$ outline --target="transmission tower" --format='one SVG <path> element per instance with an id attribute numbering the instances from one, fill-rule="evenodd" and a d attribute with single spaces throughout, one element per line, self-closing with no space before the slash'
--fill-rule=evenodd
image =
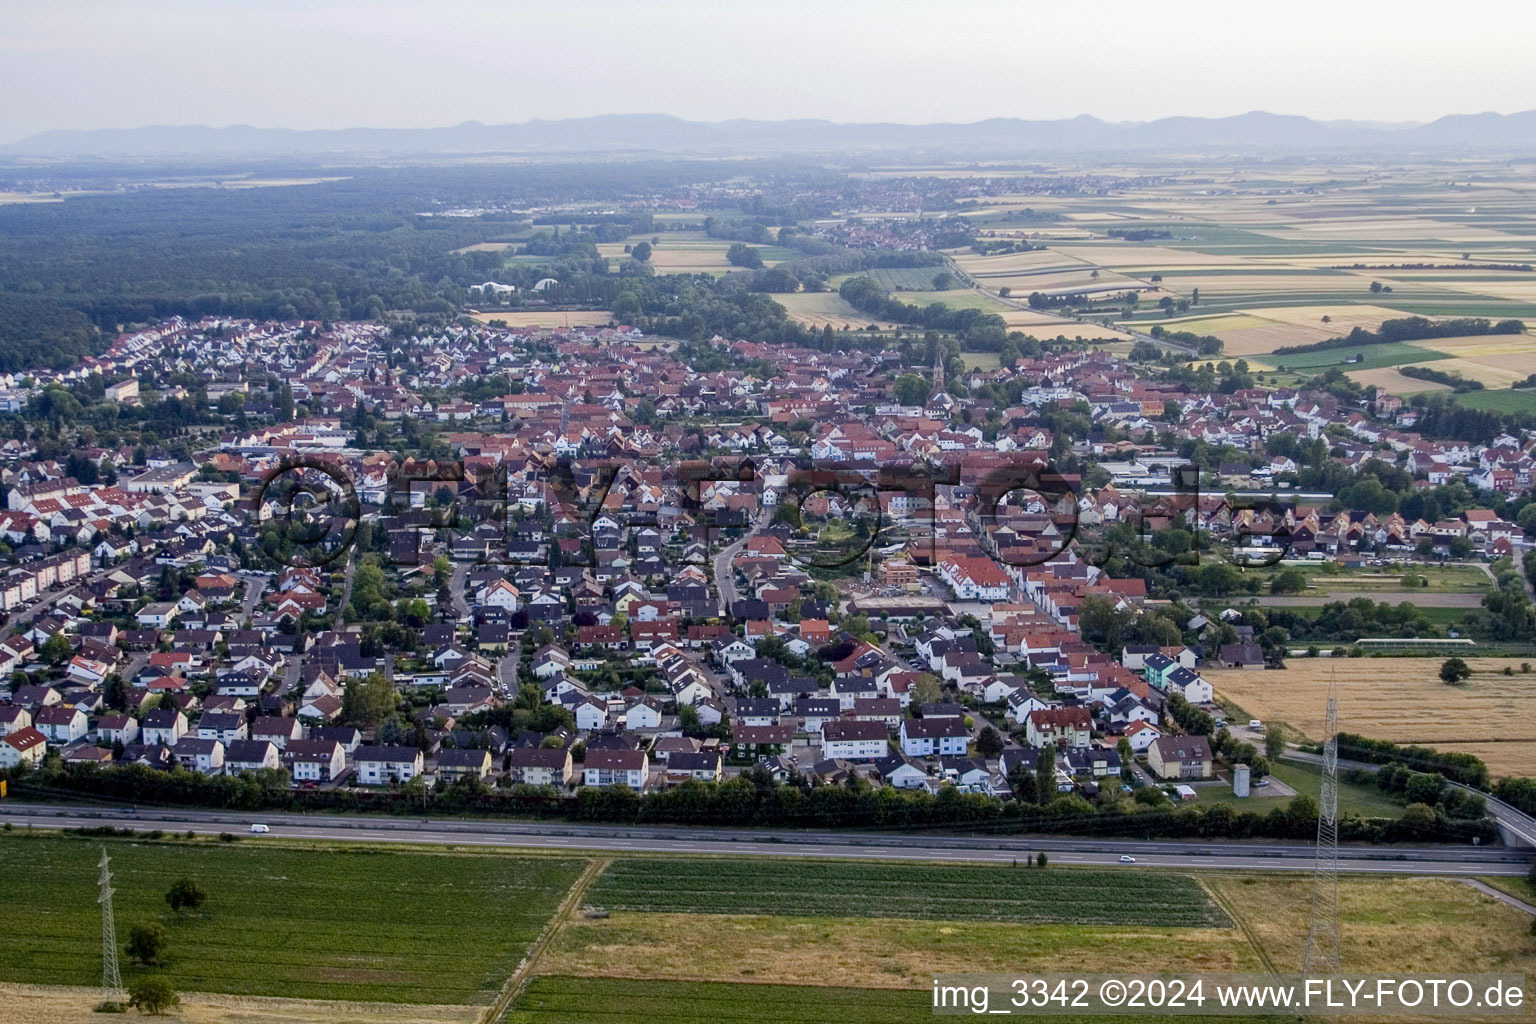
<path id="1" fill-rule="evenodd" d="M 108 854 L 103 845 L 100 862 L 99 891 L 98 902 L 101 908 L 102 948 L 103 969 L 102 980 L 102 1002 L 115 1003 L 121 998 L 121 986 L 115 934 L 115 925 L 112 899 L 114 892 Z"/>
<path id="2" fill-rule="evenodd" d="M 1310 926 L 1303 971 L 1305 976 L 1342 974 L 1340 943 L 1338 871 L 1338 754 L 1337 731 L 1338 706 L 1336 672 L 1331 675 L 1327 698 L 1318 827 Z"/>

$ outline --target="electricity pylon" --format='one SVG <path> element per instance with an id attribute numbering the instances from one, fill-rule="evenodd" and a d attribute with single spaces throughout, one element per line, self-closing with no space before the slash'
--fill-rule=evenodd
<path id="1" fill-rule="evenodd" d="M 122 987 L 120 977 L 115 934 L 115 924 L 112 899 L 114 892 L 109 857 L 103 845 L 100 862 L 99 891 L 98 902 L 101 908 L 101 924 L 103 971 L 102 978 L 102 1003 L 114 1003 L 120 1000 Z"/>
<path id="2" fill-rule="evenodd" d="M 1337 730 L 1338 704 L 1335 671 L 1331 676 L 1327 698 L 1323 750 L 1323 762 L 1310 926 L 1303 970 L 1304 975 L 1337 975 L 1342 973 L 1340 942 L 1338 871 L 1338 753 Z"/>

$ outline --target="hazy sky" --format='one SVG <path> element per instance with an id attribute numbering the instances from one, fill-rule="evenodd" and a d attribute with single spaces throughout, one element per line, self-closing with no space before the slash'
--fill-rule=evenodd
<path id="1" fill-rule="evenodd" d="M 1043 3 L 1038 0 L 777 0 L 765 3 L 682 0 L 596 0 L 408 2 L 397 0 L 110 0 L 0 0 L 0 142 L 50 128 L 132 127 L 147 124 L 249 124 L 265 127 L 424 127 L 474 120 L 496 123 L 610 113 L 661 112 L 694 119 L 819 117 L 842 121 L 961 122 L 996 116 L 1055 118 L 1088 113 L 1114 120 L 1141 120 L 1176 114 L 1218 116 L 1259 109 L 1324 118 L 1427 120 L 1447 113 L 1536 109 L 1536 77 L 1528 63 L 1536 45 L 1536 17 L 1527 3 L 1428 5 L 1337 0 L 1263 5 L 1225 2 Z"/>

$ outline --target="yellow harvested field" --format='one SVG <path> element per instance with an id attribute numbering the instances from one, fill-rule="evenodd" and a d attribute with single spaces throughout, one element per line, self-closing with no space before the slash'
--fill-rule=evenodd
<path id="1" fill-rule="evenodd" d="M 1450 354 L 1459 358 L 1471 358 L 1521 356 L 1536 353 L 1536 338 L 1528 334 L 1511 335 L 1474 336 L 1417 341 L 1407 343 L 1417 347 Z"/>
<path id="2" fill-rule="evenodd" d="M 1107 267 L 1122 268 L 1148 268 L 1152 271 L 1191 268 L 1218 269 L 1243 269 L 1253 266 L 1252 262 L 1226 254 L 1216 254 L 1152 245 L 1112 242 L 1099 245 L 1053 246 L 1054 251 L 1070 258 Z"/>
<path id="3" fill-rule="evenodd" d="M 1321 735 L 1330 673 L 1338 673 L 1340 729 L 1378 739 L 1456 750 L 1475 748 L 1494 774 L 1536 775 L 1536 674 L 1521 673 L 1522 658 L 1467 658 L 1474 674 L 1460 686 L 1447 686 L 1437 676 L 1444 657 L 1428 658 L 1398 658 L 1290 659 L 1285 670 L 1241 669 L 1210 669 L 1203 672 L 1220 697 L 1231 701 L 1252 717 L 1285 723 L 1314 739 Z M 1502 675 L 1507 665 L 1515 674 Z"/>
<path id="4" fill-rule="evenodd" d="M 1262 312 L 1262 318 L 1288 324 L 1320 327 L 1328 331 L 1328 336 L 1346 335 L 1355 325 L 1374 331 L 1384 320 L 1405 317 L 1409 315 L 1401 311 L 1369 304 L 1336 304 L 1328 305 L 1279 307 L 1265 307 Z M 1328 323 L 1322 320 L 1328 316 Z"/>
<path id="5" fill-rule="evenodd" d="M 502 251 L 516 244 L 512 242 L 484 242 L 477 243 L 454 250 L 455 253 L 460 253 L 482 251 Z"/>
<path id="6" fill-rule="evenodd" d="M 1071 339 L 1080 337 L 1086 340 L 1114 342 L 1131 341 L 1131 336 L 1123 331 L 1097 324 L 1059 318 L 1024 310 L 1008 310 L 999 312 L 1009 330 L 1017 330 L 1040 339 L 1052 339 L 1061 336 Z"/>
<path id="7" fill-rule="evenodd" d="M 1536 371 L 1536 351 L 1527 354 L 1437 360 L 1421 365 L 1444 372 L 1458 374 L 1468 379 L 1480 381 L 1488 388 L 1500 389 L 1508 388 L 1514 383 L 1525 379 Z"/>
<path id="8" fill-rule="evenodd" d="M 188 1024 L 338 1024 L 362 1020 L 384 1024 L 474 1024 L 486 1010 L 484 1006 L 472 1006 L 341 1002 L 180 992 L 181 1004 L 173 1019 Z M 5 984 L 0 985 L 0 1024 L 97 1024 L 105 1018 L 93 1009 L 101 1000 L 100 988 Z"/>
<path id="9" fill-rule="evenodd" d="M 928 987 L 935 972 L 1113 970 L 1129 960 L 1194 971 L 1262 970 L 1258 955 L 1236 929 L 1145 927 L 1128 917 L 1124 926 L 1102 926 L 736 915 L 659 914 L 615 912 L 607 919 L 572 919 L 549 952 L 562 974 L 597 976 L 892 988 Z M 1178 967 L 1166 965 L 1172 955 Z"/>
<path id="10" fill-rule="evenodd" d="M 1076 260 L 1064 260 L 1054 251 L 1047 248 L 1019 253 L 1012 253 L 984 256 L 972 254 L 963 254 L 955 257 L 955 263 L 964 271 L 974 276 L 1004 275 L 1025 270 L 1034 270 L 1050 267 L 1071 266 Z"/>
<path id="11" fill-rule="evenodd" d="M 470 317 L 483 323 L 501 322 L 510 327 L 535 327 L 548 328 L 604 326 L 611 322 L 611 315 L 606 311 L 598 310 L 594 311 L 582 310 L 572 311 L 539 310 L 531 311 L 472 312 Z"/>
<path id="12" fill-rule="evenodd" d="M 1359 239 L 1363 240 L 1408 241 L 1426 240 L 1456 243 L 1478 241 L 1507 241 L 1511 237 L 1503 232 L 1444 221 L 1407 217 L 1363 216 L 1291 221 L 1268 231 L 1278 237 L 1335 240 Z"/>
<path id="13" fill-rule="evenodd" d="M 1223 354 L 1230 356 L 1266 356 L 1278 348 L 1315 343 L 1335 336 L 1335 331 L 1325 328 L 1314 328 L 1300 325 L 1272 323 L 1267 326 L 1258 326 L 1236 330 L 1221 335 L 1223 342 Z"/>
<path id="14" fill-rule="evenodd" d="M 1441 878 L 1383 878 L 1352 875 L 1339 880 L 1342 961 L 1352 973 L 1417 973 L 1449 971 L 1532 973 L 1536 968 L 1536 939 L 1530 935 L 1530 916 L 1457 880 Z M 1206 886 L 1246 923 L 1248 931 L 1266 953 L 1278 973 L 1300 973 L 1304 961 L 1313 883 L 1310 877 L 1300 873 L 1283 876 L 1206 875 Z"/>
<path id="15" fill-rule="evenodd" d="M 1241 329 L 1271 326 L 1275 324 L 1256 315 L 1241 313 L 1225 313 L 1206 316 L 1196 316 L 1162 320 L 1161 325 L 1170 331 L 1185 331 L 1202 335 L 1207 334 L 1223 337 L 1229 332 Z"/>
<path id="16" fill-rule="evenodd" d="M 806 326 L 819 329 L 829 325 L 839 331 L 845 326 L 855 329 L 863 328 L 873 322 L 881 329 L 894 329 L 897 325 L 891 322 L 875 320 L 856 309 L 844 300 L 834 291 L 822 292 L 807 292 L 772 295 L 773 299 L 783 305 L 792 319 Z"/>
<path id="17" fill-rule="evenodd" d="M 1374 386 L 1383 391 L 1400 396 L 1426 392 L 1450 390 L 1449 386 L 1441 383 L 1413 378 L 1400 373 L 1396 368 L 1387 367 L 1375 369 L 1347 372 L 1346 376 L 1364 386 Z M 1432 368 L 1440 365 L 1439 361 L 1423 364 Z"/>

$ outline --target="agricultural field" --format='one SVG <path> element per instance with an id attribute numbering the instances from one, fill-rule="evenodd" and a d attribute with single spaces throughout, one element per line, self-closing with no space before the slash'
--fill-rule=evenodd
<path id="1" fill-rule="evenodd" d="M 1340 880 L 1342 960 L 1351 973 L 1420 973 L 1442 970 L 1532 973 L 1536 966 L 1536 938 L 1530 934 L 1530 916 L 1451 878 L 1383 878 L 1355 875 Z M 1280 877 L 1212 875 L 1207 882 L 1218 897 L 1241 917 L 1278 972 L 1300 972 L 1304 960 L 1312 880 L 1301 873 Z"/>
<path id="2" fill-rule="evenodd" d="M 1484 593 L 1492 587 L 1492 581 L 1488 573 L 1476 564 L 1412 565 L 1395 568 L 1354 569 L 1334 566 L 1332 571 L 1326 568 L 1330 563 L 1302 562 L 1289 560 L 1271 569 L 1257 570 L 1266 589 L 1270 580 L 1280 572 L 1299 571 L 1306 575 L 1308 586 L 1307 594 L 1351 596 L 1383 591 L 1394 592 L 1406 589 L 1404 577 L 1417 577 L 1428 582 L 1420 585 L 1424 593 Z"/>
<path id="3" fill-rule="evenodd" d="M 665 232 L 658 236 L 633 236 L 625 243 L 602 243 L 597 246 L 600 255 L 615 261 L 625 259 L 624 245 L 643 241 L 650 242 L 652 237 L 659 237 L 660 241 L 654 245 L 650 263 L 658 274 L 708 273 L 718 275 L 737 269 L 728 262 L 726 255 L 732 241 L 712 238 L 702 232 Z M 804 254 L 798 251 L 773 245 L 754 245 L 766 265 L 803 258 Z"/>
<path id="4" fill-rule="evenodd" d="M 1451 390 L 1452 386 L 1405 375 L 1396 368 L 1389 367 L 1368 370 L 1350 371 L 1345 375 L 1365 387 L 1375 386 L 1379 391 L 1405 397 L 1414 394 Z"/>
<path id="5" fill-rule="evenodd" d="M 1203 970 L 1261 970 L 1254 951 L 1237 941 L 1233 927 L 1169 928 L 1127 918 L 1114 925 L 1048 924 L 868 917 L 666 914 L 615 912 L 609 918 L 572 920 L 559 936 L 550 956 L 563 973 L 585 976 L 666 977 L 690 980 L 777 981 L 793 984 L 835 983 L 866 988 L 922 988 L 934 973 L 1003 972 L 1024 967 L 1038 971 L 1113 970 L 1128 961 L 1163 964 L 1171 948 L 1178 947 L 1180 966 Z M 1123 903 L 1137 904 L 1137 892 L 1106 885 Z M 815 909 L 820 890 L 809 888 L 802 894 L 806 914 Z M 908 907 L 922 902 L 921 889 L 902 900 Z"/>
<path id="6" fill-rule="evenodd" d="M 911 291 L 896 293 L 892 296 L 907 304 L 924 307 L 937 302 L 953 309 L 974 309 L 990 313 L 1002 313 L 1014 307 L 998 299 L 968 288 L 942 291 Z"/>
<path id="7" fill-rule="evenodd" d="M 1536 775 L 1536 674 L 1523 672 L 1522 658 L 1466 658 L 1474 674 L 1459 686 L 1448 686 L 1437 676 L 1444 657 L 1329 659 L 1291 658 L 1283 670 L 1245 669 L 1208 669 L 1203 672 L 1220 697 L 1231 701 L 1251 717 L 1283 722 L 1314 740 L 1321 735 L 1326 695 L 1331 675 L 1338 675 L 1340 729 L 1373 738 L 1474 754 L 1485 761 L 1494 775 Z"/>
<path id="8" fill-rule="evenodd" d="M 783 305 L 792 319 L 810 328 L 821 329 L 830 325 L 837 331 L 846 327 L 857 330 L 862 329 L 872 323 L 883 330 L 894 329 L 897 325 L 889 321 L 875 320 L 867 314 L 861 312 L 840 297 L 836 291 L 821 292 L 804 292 L 772 295 L 771 299 Z"/>
<path id="9" fill-rule="evenodd" d="M 505 1018 L 505 1024 L 784 1024 L 788 1022 L 835 1021 L 839 1024 L 931 1024 L 934 1015 L 928 991 L 744 984 L 559 977 L 536 978 Z M 1126 1018 L 1073 1016 L 1075 1024 L 1105 1024 Z M 1136 1015 L 1139 1024 L 1169 1024 L 1181 1018 Z M 1220 1024 L 1273 1018 L 1205 1017 Z"/>
<path id="10" fill-rule="evenodd" d="M 1503 413 L 1536 413 L 1536 389 L 1490 389 L 1481 391 L 1461 394 L 1456 397 L 1456 403 L 1472 408 Z"/>
<path id="11" fill-rule="evenodd" d="M 933 1012 L 926 992 L 851 988 L 693 982 L 606 978 L 540 977 L 530 985 L 505 1018 L 506 1024 L 783 1024 L 787 1022 L 826 1020 L 847 1024 L 890 1024 L 932 1022 Z"/>
<path id="12" fill-rule="evenodd" d="M 1453 358 L 1448 354 L 1417 347 L 1410 343 L 1386 343 L 1360 346 L 1356 348 L 1339 348 L 1290 354 L 1269 354 L 1249 358 L 1250 365 L 1273 366 L 1280 369 L 1304 371 L 1313 375 L 1334 366 L 1349 372 L 1432 362 L 1438 363 Z M 1436 369 L 1445 369 L 1445 365 L 1437 365 Z"/>
<path id="13" fill-rule="evenodd" d="M 889 291 L 934 291 L 934 279 L 941 274 L 948 275 L 956 286 L 962 284 L 945 266 L 936 265 L 925 267 L 878 268 L 861 271 L 856 275 L 846 276 L 867 276 Z"/>
<path id="14" fill-rule="evenodd" d="M 579 860 L 345 849 L 282 848 L 259 842 L 110 841 L 119 938 L 137 923 L 159 922 L 171 936 L 167 975 L 182 990 L 314 999 L 443 1004 L 485 1003 L 513 969 L 582 870 Z M 7 878 L 7 914 L 29 926 L 10 931 L 0 947 L 0 981 L 85 986 L 99 982 L 100 944 L 95 878 L 102 843 L 71 837 L 7 835 L 0 839 L 0 877 Z M 163 897 L 172 880 L 193 877 L 209 895 L 201 911 L 171 913 Z M 143 973 L 124 961 L 125 982 Z"/>
<path id="15" fill-rule="evenodd" d="M 1150 876 L 1141 872 L 1034 872 L 1005 868 L 958 866 L 900 866 L 888 864 L 831 862 L 811 864 L 761 861 L 728 862 L 715 859 L 675 859 L 664 861 L 633 858 L 615 861 L 596 881 L 587 895 L 589 903 L 608 909 L 655 913 L 731 914 L 815 914 L 819 916 L 1108 924 L 1121 923 L 1125 895 L 1134 892 L 1144 925 L 1189 927 L 1226 925 L 1225 915 L 1208 901 L 1193 877 L 1185 875 Z"/>

